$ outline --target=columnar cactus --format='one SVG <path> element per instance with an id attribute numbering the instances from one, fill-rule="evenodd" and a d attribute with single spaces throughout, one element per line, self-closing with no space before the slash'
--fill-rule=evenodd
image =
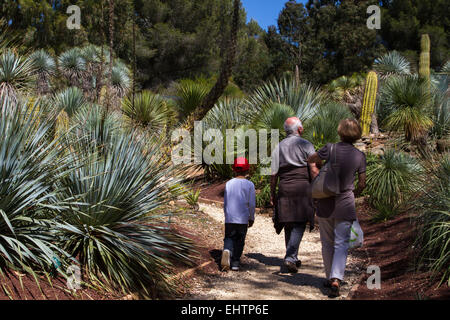
<path id="1" fill-rule="evenodd" d="M 429 81 L 430 79 L 430 39 L 428 34 L 423 34 L 421 38 L 421 50 L 419 66 L 419 75 L 423 78 Z"/>
<path id="2" fill-rule="evenodd" d="M 368 75 L 366 81 L 364 96 L 362 112 L 361 113 L 361 125 L 363 133 L 366 136 L 370 134 L 370 128 L 372 120 L 372 115 L 374 111 L 378 86 L 378 81 L 376 72 L 371 71 Z"/>

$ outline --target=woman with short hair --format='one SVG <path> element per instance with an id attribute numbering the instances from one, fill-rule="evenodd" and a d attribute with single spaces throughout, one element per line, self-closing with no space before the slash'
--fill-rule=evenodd
<path id="1" fill-rule="evenodd" d="M 355 197 L 359 196 L 365 187 L 366 175 L 366 155 L 352 145 L 361 138 L 362 131 L 358 121 L 351 119 L 345 119 L 340 122 L 338 129 L 338 133 L 342 141 L 335 145 L 336 163 L 339 167 L 339 173 L 340 193 L 334 197 L 317 200 L 316 206 L 322 245 L 322 253 L 327 281 L 324 285 L 330 288 L 330 296 L 335 297 L 339 296 L 339 291 L 344 275 L 349 247 L 349 243 L 352 224 L 356 219 Z M 309 163 L 313 163 L 321 167 L 324 160 L 329 162 L 330 154 L 331 144 L 328 144 L 307 159 Z M 359 180 L 357 189 L 354 192 L 354 184 L 356 172 Z"/>

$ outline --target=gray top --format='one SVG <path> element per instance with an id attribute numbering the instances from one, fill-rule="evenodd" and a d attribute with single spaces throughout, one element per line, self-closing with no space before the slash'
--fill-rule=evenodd
<path id="1" fill-rule="evenodd" d="M 224 205 L 225 223 L 240 224 L 248 224 L 249 220 L 255 221 L 255 188 L 253 183 L 246 179 L 234 178 L 226 183 L 224 198 Z"/>
<path id="2" fill-rule="evenodd" d="M 348 143 L 341 142 L 336 144 L 336 160 L 339 166 L 339 173 L 340 189 L 341 193 L 354 190 L 355 174 L 357 173 L 361 174 L 366 172 L 366 157 L 364 153 L 355 148 L 352 144 Z M 318 152 L 318 156 L 323 160 L 329 160 L 329 153 L 331 145 L 332 144 L 328 144 L 322 148 Z"/>
<path id="3" fill-rule="evenodd" d="M 274 150 L 272 154 L 272 162 L 271 166 L 272 174 L 273 175 L 277 174 L 280 168 L 289 166 L 302 167 L 306 167 L 308 158 L 315 153 L 315 150 L 313 144 L 297 135 L 291 134 L 288 137 L 281 141 Z"/>

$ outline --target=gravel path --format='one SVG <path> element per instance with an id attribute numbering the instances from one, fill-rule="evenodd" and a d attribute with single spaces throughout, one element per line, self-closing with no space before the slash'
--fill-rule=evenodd
<path id="1" fill-rule="evenodd" d="M 244 250 L 240 272 L 222 272 L 215 274 L 209 274 L 201 277 L 195 288 L 192 288 L 190 299 L 235 300 L 289 300 L 310 299 L 317 300 L 328 299 L 328 290 L 322 287 L 324 277 L 319 233 L 316 229 L 312 232 L 306 231 L 300 246 L 299 258 L 302 262 L 302 266 L 297 274 L 288 273 L 282 268 L 283 258 L 285 253 L 284 232 L 279 235 L 275 233 L 271 218 L 266 215 L 258 215 L 253 227 L 249 229 Z M 346 278 L 347 284 L 343 286 L 340 299 L 345 299 L 351 288 L 357 281 L 360 271 L 357 260 L 350 255 L 348 260 Z M 218 222 L 223 224 L 224 217 L 222 208 L 211 205 L 201 204 L 199 208 Z"/>

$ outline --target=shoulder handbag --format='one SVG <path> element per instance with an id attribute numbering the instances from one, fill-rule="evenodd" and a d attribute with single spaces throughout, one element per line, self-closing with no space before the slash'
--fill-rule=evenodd
<path id="1" fill-rule="evenodd" d="M 317 199 L 321 199 L 333 197 L 340 193 L 339 174 L 339 166 L 336 160 L 336 145 L 332 144 L 330 147 L 330 154 L 329 159 L 326 164 L 322 168 L 318 176 L 313 180 L 312 185 L 312 198 Z"/>

